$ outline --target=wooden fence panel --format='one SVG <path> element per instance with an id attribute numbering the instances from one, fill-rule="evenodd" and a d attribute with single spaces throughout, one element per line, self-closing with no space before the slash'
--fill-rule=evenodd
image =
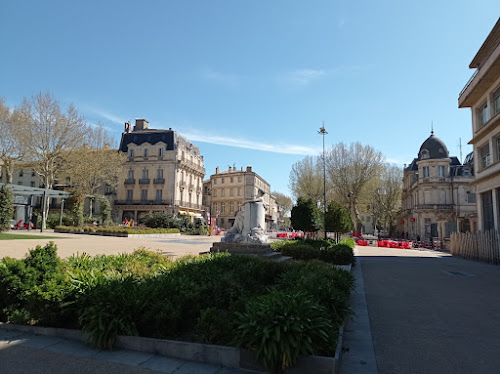
<path id="1" fill-rule="evenodd" d="M 461 257 L 467 259 L 481 261 L 494 264 L 500 264 L 500 237 L 499 233 L 493 230 L 485 232 L 471 233 L 452 233 L 450 239 L 450 251 L 453 256 Z"/>

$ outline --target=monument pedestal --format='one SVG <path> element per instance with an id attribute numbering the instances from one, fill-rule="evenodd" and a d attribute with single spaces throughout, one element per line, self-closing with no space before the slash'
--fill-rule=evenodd
<path id="1" fill-rule="evenodd" d="M 232 254 L 251 255 L 258 255 L 262 256 L 273 252 L 272 248 L 271 248 L 269 243 L 261 244 L 237 243 L 214 242 L 210 250 L 211 253 L 217 253 L 221 252 L 223 253 L 228 252 Z"/>

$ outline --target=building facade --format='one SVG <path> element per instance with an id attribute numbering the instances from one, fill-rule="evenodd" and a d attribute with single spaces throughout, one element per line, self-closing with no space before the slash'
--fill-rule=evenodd
<path id="1" fill-rule="evenodd" d="M 462 165 L 457 157 L 450 157 L 446 145 L 431 132 L 431 136 L 425 140 L 420 149 L 417 157 L 409 165 L 404 167 L 402 201 L 399 230 L 405 233 L 408 238 L 426 240 L 433 238 L 442 240 L 449 237 L 452 232 L 461 231 L 475 231 L 477 223 L 475 187 L 473 183 L 474 177 L 473 154 L 468 155 Z"/>
<path id="2" fill-rule="evenodd" d="M 136 221 L 144 214 L 159 211 L 166 211 L 176 214 L 192 217 L 201 217 L 204 211 L 202 203 L 202 193 L 203 179 L 205 172 L 203 165 L 203 157 L 197 147 L 171 129 L 167 130 L 149 129 L 148 121 L 141 119 L 137 119 L 132 132 L 127 122 L 120 143 L 120 151 L 126 153 L 128 158 L 124 166 L 126 173 L 126 180 L 117 187 L 117 195 L 114 206 L 115 214 L 119 220 L 132 219 Z"/>
<path id="3" fill-rule="evenodd" d="M 476 187 L 478 196 L 477 205 L 479 230 L 483 231 L 490 230 L 500 230 L 500 90 L 500 18 L 468 67 L 476 69 L 473 75 L 460 94 L 458 102 L 459 108 L 471 108 L 473 137 L 469 144 L 473 144 L 474 152 Z"/>
<path id="4" fill-rule="evenodd" d="M 275 229 L 277 224 L 278 211 L 275 199 L 271 193 L 269 184 L 249 167 L 244 170 L 236 170 L 236 167 L 230 167 L 227 171 L 221 172 L 216 167 L 216 172 L 207 180 L 203 182 L 204 200 L 204 204 L 210 208 L 210 213 L 211 219 L 216 219 L 216 225 L 222 228 L 228 229 L 232 227 L 237 212 L 244 209 L 244 201 L 251 200 L 262 197 L 266 206 L 266 230 Z"/>

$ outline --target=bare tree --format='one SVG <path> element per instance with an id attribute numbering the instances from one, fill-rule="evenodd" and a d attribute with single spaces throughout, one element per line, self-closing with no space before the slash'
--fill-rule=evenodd
<path id="1" fill-rule="evenodd" d="M 292 199 L 284 194 L 277 192 L 272 192 L 272 194 L 276 199 L 276 205 L 278 206 L 279 222 L 286 226 L 285 221 L 285 217 L 289 217 L 291 210 L 293 206 L 293 202 Z"/>
<path id="2" fill-rule="evenodd" d="M 80 116 L 74 106 L 70 105 L 65 113 L 63 113 L 57 100 L 49 93 L 38 93 L 29 99 L 25 99 L 16 113 L 19 119 L 19 126 L 23 135 L 23 145 L 28 157 L 34 162 L 34 170 L 47 190 L 52 188 L 57 177 L 63 166 L 64 158 L 68 153 L 81 145 L 86 129 L 84 118 Z M 45 203 L 45 210 L 42 219 L 47 217 L 49 206 L 48 198 Z"/>
<path id="3" fill-rule="evenodd" d="M 293 164 L 289 179 L 290 187 L 295 198 L 297 199 L 300 197 L 307 199 L 311 199 L 316 203 L 322 202 L 323 196 L 323 178 L 320 166 L 317 161 L 311 156 L 307 156 L 303 159 Z"/>
<path id="4" fill-rule="evenodd" d="M 102 187 L 107 186 L 113 189 L 117 187 L 118 183 L 122 181 L 124 174 L 123 164 L 126 160 L 126 154 L 120 152 L 116 149 L 110 148 L 110 145 L 115 143 L 113 139 L 101 124 L 95 127 L 89 127 L 84 136 L 84 143 L 80 148 L 76 149 L 64 156 L 64 165 L 60 172 L 61 177 L 69 178 L 71 185 L 77 189 L 88 194 L 97 194 Z M 88 214 L 92 215 L 92 199 Z"/>
<path id="5" fill-rule="evenodd" d="M 397 212 L 401 205 L 402 181 L 403 173 L 401 168 L 390 164 L 386 164 L 376 182 L 373 186 L 371 193 L 372 198 L 371 209 L 374 216 L 374 224 L 390 232 L 395 224 L 395 219 Z"/>
<path id="6" fill-rule="evenodd" d="M 344 204 L 348 207 L 357 232 L 360 230 L 361 224 L 359 213 L 358 204 L 366 186 L 380 174 L 382 170 L 382 165 L 384 158 L 381 152 L 376 150 L 368 145 L 365 146 L 358 142 L 347 145 L 340 143 L 331 148 L 326 156 L 327 170 L 330 185 L 336 197 Z"/>
<path id="7" fill-rule="evenodd" d="M 21 160 L 23 155 L 22 152 L 22 148 L 20 144 L 20 132 L 16 122 L 16 115 L 10 111 L 10 110 L 5 104 L 3 98 L 0 98 L 0 161 L 6 172 L 6 183 L 12 183 L 14 166 L 15 162 Z"/>

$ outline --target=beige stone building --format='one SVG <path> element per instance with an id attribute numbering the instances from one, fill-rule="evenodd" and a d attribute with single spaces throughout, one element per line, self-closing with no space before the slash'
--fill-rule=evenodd
<path id="1" fill-rule="evenodd" d="M 143 214 L 158 211 L 165 211 L 192 217 L 202 217 L 204 210 L 202 204 L 202 190 L 204 173 L 203 160 L 198 147 L 194 145 L 171 129 L 167 130 L 150 129 L 147 121 L 143 119 L 137 119 L 132 132 L 129 123 L 125 124 L 125 130 L 122 136 L 119 150 L 128 154 L 128 159 L 124 166 L 126 173 L 126 178 L 123 184 L 118 186 L 114 209 L 118 220 L 134 218 L 135 222 Z"/>
<path id="2" fill-rule="evenodd" d="M 216 219 L 217 226 L 228 229 L 233 225 L 236 213 L 244 208 L 244 201 L 262 197 L 267 207 L 266 216 L 266 229 L 272 229 L 276 228 L 278 214 L 276 202 L 270 191 L 270 185 L 261 177 L 256 173 L 252 171 L 252 167 L 247 167 L 246 170 L 236 170 L 236 167 L 230 167 L 227 171 L 220 172 L 217 167 L 215 174 L 211 175 L 209 180 L 203 182 L 203 191 L 204 205 L 210 208 L 210 214 L 212 219 Z"/>
<path id="3" fill-rule="evenodd" d="M 474 170 L 472 153 L 467 157 L 462 165 L 457 157 L 450 157 L 446 145 L 431 132 L 431 136 L 425 140 L 420 149 L 418 155 L 404 170 L 401 215 L 398 230 L 407 234 L 408 238 L 426 240 L 433 238 L 443 239 L 448 238 L 452 232 L 461 231 L 475 231 L 477 219 L 474 180 Z"/>
<path id="4" fill-rule="evenodd" d="M 493 230 L 500 231 L 500 18 L 486 39 L 469 66 L 472 69 L 476 69 L 473 75 L 460 94 L 458 104 L 460 108 L 471 108 L 473 137 L 469 144 L 473 145 L 474 150 L 475 176 L 475 182 L 478 195 L 477 204 L 479 231 Z"/>

